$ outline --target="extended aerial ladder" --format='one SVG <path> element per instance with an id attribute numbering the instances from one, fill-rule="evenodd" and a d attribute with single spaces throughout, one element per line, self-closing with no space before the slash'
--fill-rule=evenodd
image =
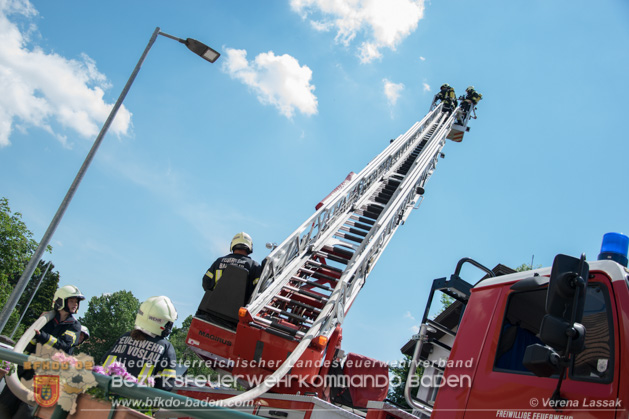
<path id="1" fill-rule="evenodd" d="M 209 316 L 197 316 L 193 319 L 186 342 L 202 359 L 213 362 L 214 367 L 240 377 L 245 386 L 254 388 L 240 397 L 237 401 L 250 400 L 269 390 L 293 393 L 308 391 L 304 386 L 310 378 L 327 373 L 327 368 L 340 346 L 341 330 L 340 325 L 364 284 L 368 275 L 399 226 L 403 224 L 412 210 L 418 208 L 423 198 L 425 184 L 432 174 L 456 119 L 463 122 L 456 130 L 464 132 L 470 116 L 457 107 L 452 113 L 442 111 L 442 104 L 434 105 L 424 118 L 394 140 L 358 174 L 352 174 L 317 206 L 316 212 L 266 257 L 262 274 L 249 304 L 210 312 L 218 306 L 224 306 L 237 283 L 245 281 L 243 277 L 233 281 L 223 278 L 216 286 L 213 304 L 202 303 L 201 308 L 210 311 Z M 290 371 L 291 376 L 300 376 L 299 385 L 279 381 Z M 261 384 L 251 378 L 256 376 L 267 377 Z M 313 384 L 312 391 L 317 391 L 317 386 Z"/>

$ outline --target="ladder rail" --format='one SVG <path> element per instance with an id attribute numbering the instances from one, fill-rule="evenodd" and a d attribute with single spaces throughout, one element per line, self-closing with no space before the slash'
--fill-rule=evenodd
<path id="1" fill-rule="evenodd" d="M 418 196 L 416 189 L 419 184 L 425 182 L 435 164 L 441 150 L 445 144 L 445 137 L 452 119 L 441 113 L 437 115 L 436 121 L 430 121 L 429 127 L 436 123 L 435 130 L 431 135 L 427 130 L 416 130 L 412 134 L 415 138 L 419 137 L 418 133 L 428 132 L 417 143 L 426 140 L 426 144 L 414 161 L 410 170 L 402 180 L 375 226 L 367 233 L 348 264 L 348 268 L 342 275 L 335 289 L 325 305 L 332 305 L 324 324 L 323 334 L 328 335 L 332 332 L 337 323 L 342 323 L 344 316 L 351 306 L 361 288 L 368 273 L 409 211 L 414 206 Z M 252 304 L 249 308 L 251 314 L 255 315 L 266 307 L 268 302 L 274 298 L 285 287 L 285 283 L 302 267 L 302 259 L 295 258 L 290 267 L 283 272 L 292 275 L 283 281 L 279 281 L 268 289 L 258 300 L 258 306 Z M 329 235 L 335 235 L 337 228 L 341 228 L 348 218 L 338 217 L 336 228 L 330 228 Z M 361 200 L 356 205 L 371 197 L 366 193 Z M 318 318 L 326 317 L 324 313 L 319 313 Z M 340 304 L 340 310 L 336 307 Z"/>
<path id="2" fill-rule="evenodd" d="M 265 259 L 265 266 L 259 282 L 254 290 L 250 306 L 254 311 L 257 299 L 266 300 L 274 294 L 275 287 L 269 286 L 284 274 L 285 277 L 290 277 L 298 267 L 300 257 L 307 256 L 321 239 L 325 233 L 334 234 L 333 224 L 339 224 L 341 218 L 362 197 L 368 194 L 369 188 L 375 184 L 384 171 L 388 171 L 393 163 L 398 162 L 413 150 L 411 146 L 417 141 L 417 136 L 426 129 L 434 118 L 440 115 L 440 107 L 436 107 L 434 111 L 423 118 L 421 122 L 417 123 L 408 131 L 393 142 L 364 169 L 307 220 L 284 241 L 271 252 Z"/>
<path id="3" fill-rule="evenodd" d="M 414 172 L 408 174 L 398 189 L 399 193 L 378 222 L 378 227 L 373 229 L 367 236 L 355 254 L 347 271 L 342 274 L 341 281 L 348 287 L 346 291 L 347 297 L 343 304 L 346 312 L 348 311 L 363 285 L 369 272 L 382 254 L 388 243 L 401 224 L 401 222 L 413 207 L 417 199 L 416 186 L 424 180 L 423 176 L 435 164 L 439 154 L 445 144 L 445 140 L 448 130 L 440 129 L 429 141 L 418 159 Z M 328 329 L 333 328 L 334 324 L 330 324 Z"/>
<path id="4" fill-rule="evenodd" d="M 354 250 L 331 293 L 310 325 L 302 331 L 296 331 L 294 336 L 301 338 L 296 346 L 279 368 L 266 378 L 262 384 L 238 396 L 221 401 L 219 405 L 229 406 L 252 399 L 266 392 L 288 373 L 316 336 L 331 334 L 335 327 L 343 322 L 345 315 L 365 282 L 366 277 L 397 229 L 403 222 L 419 198 L 418 186 L 423 186 L 434 169 L 454 119 L 455 111 L 448 115 L 442 112 L 440 103 L 426 116 L 393 142 L 344 187 L 340 189 L 305 222 L 281 244 L 274 249 L 265 260 L 265 267 L 254 292 L 252 301 L 247 307 L 255 322 L 256 316 L 274 299 L 282 300 L 281 291 L 297 273 L 310 259 L 314 252 L 323 249 L 326 244 L 339 243 L 339 231 L 354 215 L 354 210 L 368 204 L 369 200 L 388 177 L 394 176 L 393 172 L 410 158 L 414 158 L 408 170 L 398 176 L 399 183 L 370 228 L 366 233 L 358 246 L 341 245 Z M 266 324 L 273 321 L 266 318 L 257 319 Z M 278 308 L 272 308 L 270 312 L 278 312 Z M 412 156 L 416 149 L 419 154 Z"/>

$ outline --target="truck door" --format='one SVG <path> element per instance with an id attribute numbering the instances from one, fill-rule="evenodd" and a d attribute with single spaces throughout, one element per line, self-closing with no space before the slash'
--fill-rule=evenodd
<path id="1" fill-rule="evenodd" d="M 489 338 L 493 338 L 491 344 L 487 344 L 479 360 L 479 364 L 466 407 L 465 418 L 532 418 L 565 417 L 614 418 L 616 414 L 620 365 L 618 331 L 614 324 L 616 317 L 615 299 L 610 298 L 611 282 L 607 275 L 599 272 L 592 272 L 587 288 L 583 321 L 586 331 L 585 349 L 574 357 L 561 387 L 561 401 L 551 398 L 558 384 L 558 375 L 551 377 L 537 377 L 523 366 L 522 361 L 526 347 L 531 344 L 542 342 L 536 337 L 544 314 L 547 286 L 528 291 L 512 291 L 506 286 L 501 295 L 500 306 L 506 307 L 492 319 Z"/>

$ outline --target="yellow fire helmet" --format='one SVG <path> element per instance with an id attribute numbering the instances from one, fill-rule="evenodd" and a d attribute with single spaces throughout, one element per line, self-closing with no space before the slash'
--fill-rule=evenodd
<path id="1" fill-rule="evenodd" d="M 253 253 L 253 243 L 251 238 L 248 234 L 244 232 L 240 232 L 235 235 L 232 240 L 230 246 L 230 252 L 233 252 L 234 249 L 242 248 L 246 250 L 248 254 Z"/>
<path id="2" fill-rule="evenodd" d="M 85 300 L 85 296 L 82 294 L 78 288 L 72 285 L 67 285 L 62 287 L 58 288 L 54 295 L 52 305 L 53 309 L 58 310 L 63 310 L 67 308 L 67 304 L 66 302 L 68 298 L 74 297 L 78 298 L 79 302 Z"/>
<path id="3" fill-rule="evenodd" d="M 136 317 L 135 324 L 135 328 L 151 336 L 159 336 L 166 337 L 170 334 L 174 322 L 177 318 L 177 312 L 173 304 L 169 298 L 165 296 L 155 296 L 149 298 L 141 304 Z"/>

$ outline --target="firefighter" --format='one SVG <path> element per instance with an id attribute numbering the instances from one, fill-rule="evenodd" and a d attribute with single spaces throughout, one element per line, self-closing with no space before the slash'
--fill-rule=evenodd
<path id="1" fill-rule="evenodd" d="M 89 330 L 86 326 L 82 325 L 81 327 L 81 331 L 79 341 L 77 345 L 77 346 L 83 343 L 84 341 L 89 339 L 90 338 L 90 334 Z"/>
<path id="2" fill-rule="evenodd" d="M 440 87 L 440 91 L 435 97 L 433 103 L 437 104 L 437 100 L 443 102 L 442 112 L 446 112 L 450 113 L 456 108 L 458 103 L 456 97 L 454 89 L 446 83 Z"/>
<path id="3" fill-rule="evenodd" d="M 253 243 L 251 238 L 246 232 L 240 232 L 235 235 L 232 240 L 229 248 L 231 253 L 216 260 L 206 272 L 203 277 L 202 284 L 205 291 L 213 290 L 222 275 L 223 271 L 227 266 L 235 265 L 248 271 L 247 286 L 245 293 L 245 301 L 248 302 L 259 280 L 262 269 L 260 265 L 249 256 L 253 251 Z"/>
<path id="4" fill-rule="evenodd" d="M 86 298 L 78 288 L 72 285 L 66 285 L 56 290 L 53 299 L 52 307 L 55 312 L 55 316 L 39 330 L 35 330 L 35 336 L 26 347 L 25 353 L 30 354 L 35 352 L 37 343 L 71 354 L 72 348 L 78 341 L 81 330 L 81 325 L 74 317 L 79 308 L 80 302 Z M 11 392 L 6 385 L 0 396 L 0 418 L 32 418 L 35 408 L 24 403 Z M 34 370 L 25 370 L 18 366 L 18 376 L 27 381 L 33 378 Z"/>
<path id="5" fill-rule="evenodd" d="M 174 347 L 167 339 L 177 318 L 177 311 L 169 298 L 165 296 L 155 296 L 149 298 L 141 304 L 136 316 L 134 329 L 122 335 L 103 357 L 103 368 L 115 368 L 114 363 L 122 364 L 128 373 L 137 378 L 139 384 L 152 385 L 156 388 L 171 391 L 173 386 L 176 373 L 175 369 L 177 361 Z"/>
<path id="6" fill-rule="evenodd" d="M 476 92 L 473 86 L 469 86 L 466 90 L 466 95 L 459 98 L 461 101 L 461 107 L 463 111 L 462 120 L 458 123 L 460 124 L 464 123 L 462 122 L 467 118 L 467 113 L 475 107 L 482 98 L 482 94 Z"/>
<path id="7" fill-rule="evenodd" d="M 462 106 L 465 111 L 471 110 L 471 107 L 477 105 L 480 100 L 482 100 L 482 94 L 476 92 L 473 86 L 469 86 L 466 90 L 466 96 L 460 98 L 463 102 Z"/>
<path id="8" fill-rule="evenodd" d="M 81 331 L 77 343 L 70 349 L 69 354 L 73 355 L 75 350 L 83 343 L 90 338 L 90 334 L 89 330 L 86 326 L 82 325 L 81 326 Z"/>

